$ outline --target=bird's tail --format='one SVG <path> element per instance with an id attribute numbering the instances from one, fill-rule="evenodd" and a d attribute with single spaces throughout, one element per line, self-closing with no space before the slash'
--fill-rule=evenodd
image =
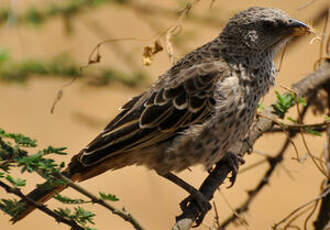
<path id="1" fill-rule="evenodd" d="M 42 204 L 46 202 L 50 199 L 58 192 L 60 192 L 67 188 L 67 184 L 63 184 L 51 185 L 48 181 L 39 186 L 28 194 L 27 197 L 35 201 L 39 204 Z M 22 200 L 20 202 L 22 203 L 23 207 L 23 211 L 21 212 L 10 220 L 14 223 L 22 219 L 35 210 L 37 208 L 33 205 L 29 204 Z M 74 181 L 75 181 L 75 177 L 69 174 L 64 171 L 62 174 Z"/>

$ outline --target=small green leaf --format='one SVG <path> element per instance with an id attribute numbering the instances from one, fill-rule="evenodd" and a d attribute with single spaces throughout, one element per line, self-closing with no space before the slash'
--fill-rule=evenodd
<path id="1" fill-rule="evenodd" d="M 119 198 L 116 197 L 116 195 L 103 193 L 104 192 L 99 192 L 99 194 L 101 198 L 101 199 L 106 200 L 114 201 L 115 203 L 115 201 L 119 201 Z"/>
<path id="2" fill-rule="evenodd" d="M 25 136 L 21 134 L 7 133 L 2 129 L 0 127 L 0 136 L 4 137 L 9 138 L 15 141 L 16 144 L 26 147 L 37 147 L 36 140 L 34 140 L 29 137 Z"/>
<path id="3" fill-rule="evenodd" d="M 54 209 L 54 212 L 63 217 L 71 219 L 70 214 L 71 214 L 71 210 L 67 208 L 63 209 L 64 208 L 56 208 L 58 209 Z"/>
<path id="4" fill-rule="evenodd" d="M 99 230 L 96 228 L 92 228 L 88 227 L 85 229 L 90 230 Z"/>
<path id="5" fill-rule="evenodd" d="M 76 204 L 91 203 L 88 201 L 86 201 L 82 199 L 74 199 L 64 196 L 63 196 L 58 193 L 55 193 L 57 194 L 52 197 L 59 201 L 65 204 Z"/>
<path id="6" fill-rule="evenodd" d="M 58 208 L 53 211 L 55 212 L 61 216 L 75 221 L 84 226 L 87 227 L 86 224 L 88 223 L 95 224 L 93 221 L 93 216 L 94 218 L 95 214 L 78 206 L 74 208 L 74 211 L 71 211 L 73 210 L 67 208 L 63 209 L 64 208 Z"/>
<path id="7" fill-rule="evenodd" d="M 281 118 L 284 118 L 285 114 L 289 108 L 295 104 L 295 96 L 293 93 L 289 94 L 281 94 L 277 91 L 275 91 L 276 97 L 277 97 L 277 101 L 272 105 L 273 108 L 275 113 Z"/>
<path id="8" fill-rule="evenodd" d="M 67 153 L 63 151 L 67 149 L 66 147 L 60 147 L 58 148 L 51 146 L 50 145 L 47 149 L 43 149 L 42 151 L 43 155 L 55 154 L 62 155 L 67 155 Z"/>
<path id="9" fill-rule="evenodd" d="M 93 216 L 94 218 L 95 214 L 78 206 L 74 208 L 75 212 L 73 215 L 75 220 L 76 220 L 80 223 L 84 225 L 88 222 L 92 224 L 96 224 L 93 221 Z"/>
<path id="10" fill-rule="evenodd" d="M 307 104 L 306 100 L 302 97 L 299 97 L 298 100 L 299 104 L 303 105 L 304 106 L 308 105 Z"/>
<path id="11" fill-rule="evenodd" d="M 295 119 L 291 117 L 287 117 L 288 120 L 294 123 L 298 123 L 299 122 Z"/>
<path id="12" fill-rule="evenodd" d="M 20 187 L 22 187 L 26 185 L 26 180 L 18 178 L 16 179 L 15 180 L 12 176 L 8 175 L 5 177 L 7 181 L 8 181 L 15 186 Z"/>
<path id="13" fill-rule="evenodd" d="M 311 129 L 313 128 L 307 127 L 304 129 L 307 133 L 317 136 L 322 136 L 322 133 L 318 131 Z"/>
<path id="14" fill-rule="evenodd" d="M 260 111 L 264 110 L 265 109 L 265 105 L 263 103 L 259 103 L 257 106 L 257 110 Z"/>
<path id="15" fill-rule="evenodd" d="M 325 116 L 325 121 L 330 122 L 330 116 L 326 115 Z"/>
<path id="16" fill-rule="evenodd" d="M 1 210 L 12 217 L 14 217 L 14 218 L 24 211 L 25 207 L 26 209 L 26 204 L 23 203 L 18 201 L 15 199 L 1 199 L 0 204 L 0 210 Z"/>
<path id="17" fill-rule="evenodd" d="M 11 58 L 10 57 L 8 50 L 4 49 L 0 49 L 0 65 L 4 63 Z"/>

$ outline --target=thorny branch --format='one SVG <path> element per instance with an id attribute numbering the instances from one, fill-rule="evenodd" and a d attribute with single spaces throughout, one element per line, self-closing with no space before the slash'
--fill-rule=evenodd
<path id="1" fill-rule="evenodd" d="M 302 80 L 292 86 L 293 90 L 300 96 L 308 96 L 315 92 L 320 88 L 330 83 L 330 63 L 325 63 L 325 64 L 309 75 Z M 253 125 L 248 139 L 248 143 L 244 142 L 237 144 L 242 146 L 241 151 L 236 153 L 243 155 L 249 150 L 249 144 L 254 144 L 259 137 L 264 133 L 269 130 L 274 126 L 274 122 L 272 120 L 265 118 L 266 117 L 276 118 L 272 107 L 267 107 L 262 113 L 265 117 L 258 117 Z M 227 165 L 220 161 L 204 181 L 201 186 L 199 190 L 204 195 L 206 199 L 211 200 L 214 194 L 217 189 L 223 182 L 227 176 L 230 172 L 230 169 Z M 191 202 L 181 215 L 177 217 L 177 221 L 171 230 L 185 230 L 190 229 L 199 214 L 199 208 L 195 202 Z"/>

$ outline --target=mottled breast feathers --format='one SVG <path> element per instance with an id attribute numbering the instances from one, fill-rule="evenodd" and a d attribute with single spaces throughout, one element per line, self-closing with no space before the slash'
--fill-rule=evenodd
<path id="1" fill-rule="evenodd" d="M 153 145 L 169 140 L 191 125 L 202 123 L 208 119 L 214 112 L 215 101 L 213 93 L 217 81 L 225 76 L 223 64 L 214 62 L 210 63 L 201 64 L 182 70 L 177 74 L 181 76 L 171 76 L 163 75 L 154 86 L 152 90 L 148 90 L 138 96 L 133 98 L 122 107 L 122 111 L 111 121 L 101 134 L 94 139 L 80 154 L 79 159 L 83 165 L 88 166 L 95 164 L 124 152 L 135 151 L 140 151 Z"/>

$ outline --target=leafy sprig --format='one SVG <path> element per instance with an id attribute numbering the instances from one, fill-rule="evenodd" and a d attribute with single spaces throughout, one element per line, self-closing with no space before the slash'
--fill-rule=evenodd
<path id="1" fill-rule="evenodd" d="M 277 91 L 275 91 L 276 97 L 277 97 L 277 101 L 272 105 L 273 108 L 275 113 L 281 118 L 283 119 L 285 115 L 285 114 L 296 102 L 296 95 L 295 93 L 291 93 L 281 94 Z M 304 106 L 307 104 L 305 99 L 301 97 L 298 97 L 298 103 Z"/>
<path id="2" fill-rule="evenodd" d="M 56 194 L 53 198 L 65 204 L 78 204 L 91 203 L 90 201 L 86 201 L 82 199 L 73 199 L 69 197 L 61 195 L 58 193 L 56 193 Z"/>
<path id="3" fill-rule="evenodd" d="M 88 227 L 87 224 L 94 224 L 96 223 L 92 220 L 95 216 L 95 214 L 82 208 L 83 207 L 77 206 L 79 207 L 74 207 L 73 210 L 68 208 L 58 208 L 54 210 L 54 212 L 63 217 L 74 221 L 89 229 L 92 229 Z"/>

